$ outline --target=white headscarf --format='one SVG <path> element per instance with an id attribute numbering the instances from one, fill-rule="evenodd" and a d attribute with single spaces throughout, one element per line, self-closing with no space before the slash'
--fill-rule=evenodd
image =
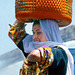
<path id="1" fill-rule="evenodd" d="M 40 20 L 40 24 L 42 31 L 44 34 L 47 40 L 48 41 L 42 42 L 34 42 L 33 37 L 32 39 L 32 35 L 28 35 L 24 38 L 26 39 L 23 39 L 23 46 L 26 53 L 29 53 L 34 50 L 43 46 L 46 46 L 51 47 L 59 45 L 60 46 L 64 49 L 66 53 L 68 58 L 68 62 L 67 73 L 66 75 L 74 75 L 74 61 L 72 56 L 70 52 L 62 43 L 62 41 L 59 28 L 58 25 L 59 24 L 55 21 L 53 20 L 49 20 L 45 19 L 47 20 Z M 72 66 L 71 67 L 71 65 L 72 65 Z"/>
<path id="2" fill-rule="evenodd" d="M 50 41 L 62 43 L 61 35 L 59 30 L 58 23 L 54 20 L 40 20 L 40 25 L 43 32 L 48 42 L 49 41 Z"/>

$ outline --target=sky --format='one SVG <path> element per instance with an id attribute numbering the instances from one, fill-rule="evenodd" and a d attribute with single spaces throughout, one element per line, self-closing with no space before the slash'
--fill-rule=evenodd
<path id="1" fill-rule="evenodd" d="M 0 55 L 1 55 L 15 49 L 16 48 L 18 47 L 13 43 L 13 41 L 8 37 L 8 33 L 10 26 L 9 28 L 9 24 L 13 24 L 16 19 L 15 16 L 15 0 L 1 0 L 0 3 Z M 72 21 L 70 25 L 75 25 L 75 21 L 74 23 L 75 19 L 75 0 L 73 0 L 73 10 Z M 32 27 L 31 23 L 28 23 L 26 27 L 26 31 L 31 34 L 32 34 L 31 29 L 32 31 Z"/>

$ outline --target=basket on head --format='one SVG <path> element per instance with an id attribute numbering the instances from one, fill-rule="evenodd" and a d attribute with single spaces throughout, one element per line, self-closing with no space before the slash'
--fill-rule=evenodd
<path id="1" fill-rule="evenodd" d="M 36 19 L 55 19 L 58 23 L 60 27 L 66 26 L 70 24 L 72 19 L 72 0 L 16 0 L 15 3 L 15 15 L 17 20 L 24 22 L 31 22 Z"/>

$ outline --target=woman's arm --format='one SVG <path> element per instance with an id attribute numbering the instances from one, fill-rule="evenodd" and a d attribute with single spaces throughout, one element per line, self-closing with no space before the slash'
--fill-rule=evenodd
<path id="1" fill-rule="evenodd" d="M 42 47 L 37 49 L 37 50 L 32 51 L 29 55 L 28 54 L 27 60 L 31 62 L 39 62 L 39 64 L 43 67 L 41 67 L 43 70 L 48 67 L 49 67 L 50 71 L 49 73 L 53 75 L 53 73 L 55 74 L 59 74 L 63 73 L 63 75 L 67 74 L 66 73 L 68 60 L 66 52 L 65 53 L 64 49 L 60 48 L 62 47 L 56 46 L 51 48 L 47 47 L 42 48 Z M 53 72 L 54 70 L 56 72 Z M 52 72 L 51 73 L 51 71 L 52 71 Z M 58 71 L 59 71 L 59 72 L 58 73 Z"/>
<path id="2" fill-rule="evenodd" d="M 16 45 L 18 45 L 18 44 L 26 34 L 25 27 L 24 23 L 20 21 L 16 20 L 14 24 L 13 25 L 9 24 L 10 25 L 10 29 L 8 33 L 8 36 L 13 40 Z"/>
<path id="3" fill-rule="evenodd" d="M 25 73 L 29 73 L 31 74 L 29 75 L 34 74 L 34 75 L 40 73 L 42 75 L 43 72 L 45 74 L 49 71 L 45 68 L 47 68 L 52 65 L 54 59 L 51 48 L 47 47 L 43 47 L 39 48 L 31 52 L 28 56 L 26 60 L 24 60 L 22 68 L 20 71 L 20 74 L 23 73 L 26 75 Z"/>
<path id="4" fill-rule="evenodd" d="M 10 25 L 10 29 L 8 33 L 8 35 L 16 45 L 20 50 L 22 50 L 23 53 L 26 58 L 28 54 L 24 52 L 23 44 L 22 40 L 28 35 L 25 30 L 25 26 L 23 22 L 16 20 L 14 24 L 13 25 L 9 24 Z"/>
<path id="5" fill-rule="evenodd" d="M 47 47 L 42 47 L 35 50 L 31 52 L 28 56 L 26 60 L 24 60 L 23 65 L 20 71 L 20 75 L 23 74 L 27 75 L 28 72 L 30 75 L 33 74 L 34 74 L 34 75 L 39 73 L 40 75 L 45 74 L 46 75 L 48 72 L 48 75 L 66 75 L 67 68 L 67 64 L 68 60 L 67 56 L 64 50 L 58 46 L 56 46 L 51 48 Z"/>
<path id="6" fill-rule="evenodd" d="M 33 62 L 40 62 L 41 61 L 41 57 L 40 52 L 39 50 L 34 50 L 28 55 L 27 60 Z"/>
<path id="7" fill-rule="evenodd" d="M 33 62 L 46 62 L 47 60 L 48 63 L 52 63 L 54 59 L 53 52 L 52 54 L 52 49 L 48 47 L 43 47 L 39 48 L 35 50 L 34 50 L 28 55 L 27 60 Z M 50 58 L 51 61 L 49 61 Z"/>
<path id="8" fill-rule="evenodd" d="M 24 23 L 20 21 L 16 20 L 13 25 L 16 26 L 24 26 Z"/>

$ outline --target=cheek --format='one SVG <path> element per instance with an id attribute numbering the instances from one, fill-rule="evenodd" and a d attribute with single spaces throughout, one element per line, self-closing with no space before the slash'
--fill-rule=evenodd
<path id="1" fill-rule="evenodd" d="M 44 35 L 45 34 L 41 34 L 39 37 L 39 38 L 41 42 L 46 41 L 47 41 Z"/>

